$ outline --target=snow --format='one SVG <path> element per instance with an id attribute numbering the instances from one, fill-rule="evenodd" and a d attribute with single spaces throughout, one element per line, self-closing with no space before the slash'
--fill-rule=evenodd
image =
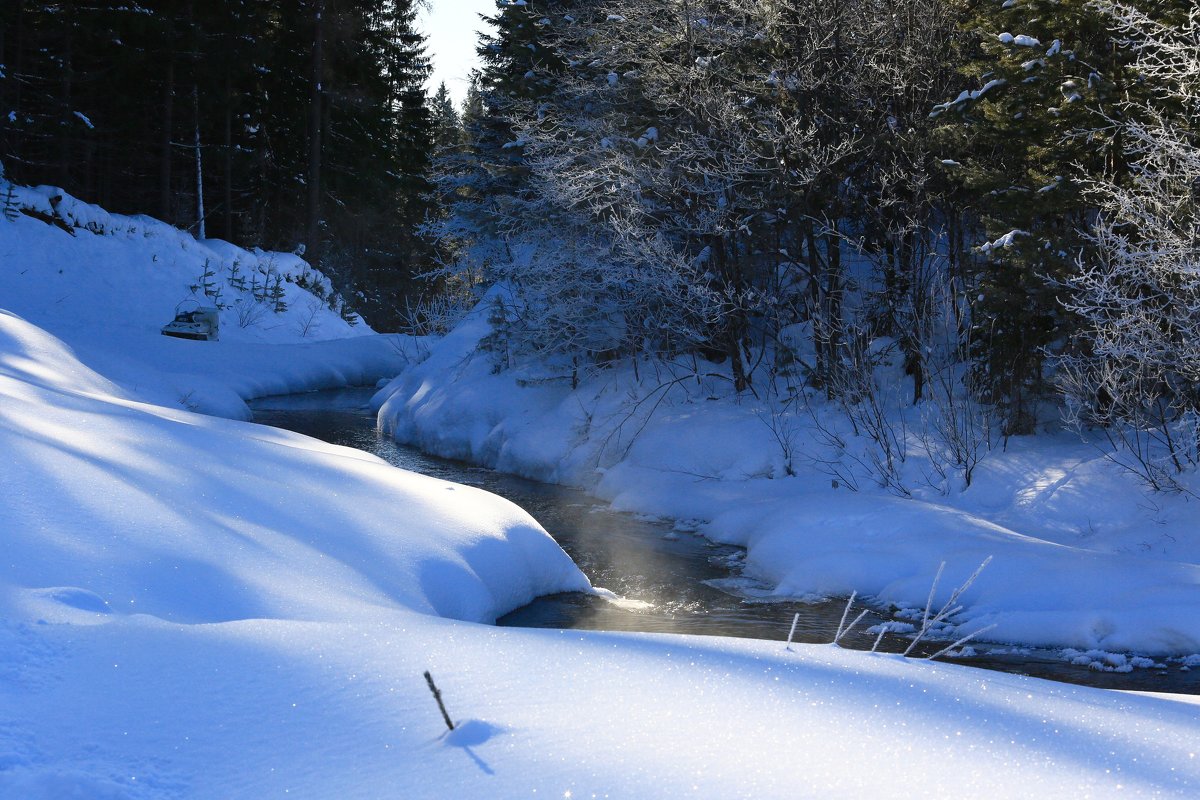
<path id="1" fill-rule="evenodd" d="M 410 367 L 376 396 L 381 425 L 398 439 L 426 450 L 543 480 L 583 485 L 621 510 L 701 521 L 697 530 L 715 541 L 748 547 L 744 575 L 767 584 L 776 598 L 864 594 L 879 607 L 922 608 L 940 562 L 948 564 L 936 597 L 939 604 L 987 557 L 994 560 L 965 596 L 954 634 L 963 635 L 994 624 L 986 638 L 997 642 L 1162 656 L 1200 653 L 1200 542 L 1195 541 L 1195 507 L 1180 496 L 1146 497 L 1142 485 L 1108 461 L 1101 447 L 1065 433 L 1010 440 L 984 457 L 969 488 L 932 480 L 934 465 L 913 439 L 902 476 L 912 498 L 903 498 L 874 485 L 874 477 L 858 468 L 870 458 L 866 444 L 834 417 L 819 417 L 852 447 L 840 456 L 802 408 L 773 419 L 767 408 L 723 394 L 722 382 L 670 381 L 671 373 L 636 380 L 627 366 L 598 373 L 572 390 L 569 384 L 533 380 L 519 370 L 494 375 L 489 360 L 476 354 L 477 342 L 490 331 L 482 310 L 433 347 L 428 360 Z M 840 458 L 839 474 L 828 468 Z"/>
<path id="2" fill-rule="evenodd" d="M 981 252 L 985 254 L 989 254 L 997 250 L 1005 249 L 1009 249 L 1015 245 L 1019 237 L 1026 237 L 1030 234 L 1023 230 L 1012 230 L 992 241 L 986 242 L 977 248 Z"/>
<path id="3" fill-rule="evenodd" d="M 1034 37 L 1024 34 L 1014 35 L 1007 32 L 999 33 L 997 38 L 1001 43 L 1015 46 L 1026 47 L 1039 47 L 1041 44 L 1039 40 Z"/>
<path id="4" fill-rule="evenodd" d="M 393 374 L 419 351 L 419 343 L 405 337 L 375 335 L 364 323 L 352 327 L 325 303 L 298 284 L 321 285 L 328 294 L 330 281 L 294 254 L 248 251 L 217 239 L 201 241 L 151 218 L 114 215 L 49 187 L 14 187 L 18 206 L 61 222 L 61 228 L 23 214 L 0 227 L 0 307 L 36 323 L 69 344 L 81 361 L 149 401 L 245 419 L 250 417 L 244 400 L 260 396 L 348 385 L 368 385 Z M 208 306 L 220 300 L 230 306 L 221 312 L 220 341 L 199 343 L 160 336 L 160 327 L 173 318 L 177 304 L 193 298 Z M 272 301 L 257 302 L 249 288 L 279 275 L 285 311 L 275 314 Z M 214 274 L 209 280 L 215 300 L 197 289 L 206 269 Z"/>
<path id="5" fill-rule="evenodd" d="M 947 103 L 935 105 L 930 117 L 937 117 L 941 113 L 951 108 L 961 108 L 965 103 L 974 101 L 979 99 L 993 89 L 1006 85 L 1007 80 L 998 78 L 990 80 L 977 90 L 964 90 L 953 100 Z"/>
<path id="6" fill-rule="evenodd" d="M 156 331 L 198 264 L 228 248 L 91 208 L 68 208 L 72 220 L 90 218 L 103 232 L 67 231 L 31 217 L 0 221 L 0 304 L 0 377 L 0 532 L 0 797 L 47 798 L 691 797 L 740 798 L 981 794 L 990 797 L 1189 796 L 1200 786 L 1196 752 L 1200 723 L 1188 698 L 1115 693 L 830 647 L 698 637 L 494 628 L 487 622 L 541 593 L 589 589 L 585 576 L 523 510 L 486 492 L 398 470 L 365 453 L 156 401 L 172 380 L 214 396 L 244 397 L 281 386 L 304 388 L 418 362 L 386 394 L 397 425 L 442 446 L 531 469 L 573 436 L 556 387 L 521 392 L 478 359 L 463 361 L 487 326 L 476 319 L 438 344 L 398 340 L 410 353 L 382 358 L 389 339 L 329 324 L 319 341 L 304 341 L 284 311 L 281 330 L 232 330 L 218 343 L 170 341 Z M 600 488 L 619 502 L 655 471 L 649 438 L 638 440 Z M 734 447 L 720 459 L 729 476 L 762 465 L 750 452 Z M 422 675 L 429 670 L 457 728 L 447 733 Z M 694 488 L 675 500 L 650 491 L 662 515 L 701 496 Z M 711 513 L 739 481 L 721 481 L 695 516 Z M 719 425 L 752 427 L 733 406 L 719 402 Z M 1054 507 L 1054 491 L 1029 497 L 1031 519 Z M 686 465 L 705 450 L 695 437 L 671 457 Z M 990 523 L 976 522 L 993 544 L 1015 538 Z M 676 434 L 694 408 L 671 409 Z M 543 431 L 517 424 L 545 411 Z M 457 408 L 473 413 L 435 430 Z M 649 437 L 668 436 L 670 426 L 650 426 Z"/>

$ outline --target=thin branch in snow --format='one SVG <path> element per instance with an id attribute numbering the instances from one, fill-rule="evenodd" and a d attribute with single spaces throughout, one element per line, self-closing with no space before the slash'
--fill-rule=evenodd
<path id="1" fill-rule="evenodd" d="M 449 730 L 453 731 L 455 727 L 445 708 L 440 691 L 437 687 L 429 671 L 424 671 L 424 677 L 430 690 L 433 695 L 438 707 Z"/>
<path id="2" fill-rule="evenodd" d="M 868 613 L 868 609 L 864 608 L 854 620 L 847 627 L 846 620 L 850 610 L 857 595 L 857 592 L 852 592 L 845 608 L 834 639 L 832 643 L 837 646 L 841 639 L 851 631 Z"/>
<path id="3" fill-rule="evenodd" d="M 956 604 L 959 598 L 974 582 L 994 557 L 988 556 L 964 582 L 952 592 L 949 598 L 939 611 L 930 618 L 930 612 L 936 588 L 945 566 L 945 562 L 941 563 L 934 580 L 927 602 L 920 630 L 904 652 L 905 657 L 909 655 L 917 645 L 933 627 L 953 616 L 962 610 L 963 606 Z"/>
<path id="4" fill-rule="evenodd" d="M 993 624 L 980 629 L 960 638 L 952 644 L 927 657 L 927 660 L 933 660 L 938 658 L 950 651 L 963 645 L 969 641 L 984 633 L 993 629 L 997 626 Z"/>

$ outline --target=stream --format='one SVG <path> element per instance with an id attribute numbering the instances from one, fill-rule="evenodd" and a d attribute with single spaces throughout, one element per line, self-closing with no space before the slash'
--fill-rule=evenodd
<path id="1" fill-rule="evenodd" d="M 740 577 L 743 549 L 715 544 L 694 533 L 676 530 L 672 523 L 614 511 L 581 490 L 528 480 L 465 463 L 432 457 L 378 433 L 374 415 L 366 408 L 374 389 L 354 388 L 262 398 L 251 403 L 255 421 L 372 453 L 398 467 L 454 482 L 478 487 L 512 500 L 533 516 L 570 555 L 595 586 L 610 590 L 626 602 L 614 602 L 592 595 L 569 593 L 540 598 L 496 621 L 501 626 L 653 632 L 785 640 L 795 615 L 799 615 L 794 641 L 826 644 L 834 638 L 845 608 L 845 599 L 810 602 L 747 599 L 755 584 Z M 1200 694 L 1200 668 L 1191 671 L 1175 662 L 1125 673 L 1103 672 L 1072 664 L 1055 651 L 973 644 L 979 655 L 943 661 L 1099 687 Z M 849 648 L 870 649 L 877 638 L 866 629 L 890 618 L 872 610 L 841 643 Z M 895 653 L 907 647 L 908 639 L 888 634 L 878 649 Z M 923 653 L 935 653 L 948 643 L 933 641 Z"/>

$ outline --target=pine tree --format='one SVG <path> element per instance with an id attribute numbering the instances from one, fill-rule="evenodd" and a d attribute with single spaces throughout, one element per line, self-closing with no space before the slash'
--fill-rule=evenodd
<path id="1" fill-rule="evenodd" d="M 561 18 L 581 4 L 576 0 L 544 0 L 536 3 L 501 3 L 496 14 L 489 20 L 496 33 L 483 35 L 477 50 L 481 64 L 478 82 L 482 97 L 484 112 L 476 121 L 472 137 L 474 148 L 495 181 L 493 191 L 514 191 L 524 175 L 521 148 L 515 141 L 511 119 L 519 110 L 520 104 L 542 100 L 554 90 L 556 78 L 566 66 L 564 58 L 546 41 L 551 13 Z"/>
<path id="2" fill-rule="evenodd" d="M 429 160 L 433 134 L 423 86 L 428 69 L 415 23 L 416 0 L 380 4 L 361 0 L 305 0 L 291 7 L 240 0 L 146 0 L 136 5 L 115 0 L 70 0 L 51 4 L 14 0 L 0 11 L 0 105 L 0 146 L 18 183 L 57 183 L 66 191 L 119 212 L 151 212 L 170 222 L 236 240 L 241 244 L 291 250 L 318 231 L 307 255 L 316 261 L 334 255 L 328 265 L 343 287 L 362 279 L 380 287 L 377 313 L 383 315 L 423 255 L 413 233 L 427 206 Z M 314 59 L 316 11 L 321 8 L 321 58 Z"/>
<path id="3" fill-rule="evenodd" d="M 1129 71 L 1130 54 L 1117 47 L 1104 19 L 1087 0 L 1025 0 L 1019 3 L 980 3 L 966 25 L 976 34 L 977 53 L 962 72 L 976 85 L 934 109 L 942 121 L 949 166 L 963 188 L 963 198 L 983 229 L 975 279 L 974 319 L 977 364 L 994 400 L 1004 408 L 1007 433 L 1032 433 L 1038 399 L 1047 393 L 1044 368 L 1047 354 L 1070 333 L 1072 322 L 1060 303 L 1057 286 L 1086 252 L 1085 232 L 1092 206 L 1080 190 L 1082 180 L 1106 175 L 1118 180 L 1126 170 L 1118 135 L 1109 121 L 1124 114 L 1122 102 L 1138 89 Z"/>
<path id="4" fill-rule="evenodd" d="M 430 109 L 434 133 L 436 148 L 440 151 L 456 149 L 463 144 L 464 134 L 462 121 L 458 111 L 455 107 L 449 92 L 444 82 L 439 85 L 430 102 Z"/>

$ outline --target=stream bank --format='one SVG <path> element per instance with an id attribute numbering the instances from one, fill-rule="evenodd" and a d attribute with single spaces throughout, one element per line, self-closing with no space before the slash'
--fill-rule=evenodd
<path id="1" fill-rule="evenodd" d="M 575 488 L 537 482 L 460 462 L 433 457 L 381 435 L 367 405 L 374 391 L 368 387 L 261 398 L 251 403 L 255 421 L 375 454 L 397 467 L 476 487 L 501 495 L 525 509 L 550 533 L 594 584 L 616 594 L 618 602 L 586 594 L 561 594 L 541 598 L 498 619 L 497 625 L 520 627 L 653 632 L 785 640 L 796 614 L 795 642 L 826 643 L 833 639 L 846 606 L 844 599 L 803 602 L 753 599 L 755 584 L 740 576 L 741 548 L 715 544 L 694 533 L 678 530 L 669 522 L 610 510 L 596 499 Z M 1177 662 L 1154 661 L 1158 666 L 1108 672 L 1074 662 L 1060 651 L 975 644 L 973 656 L 946 660 L 970 666 L 1103 688 L 1200 694 L 1200 673 Z M 841 643 L 853 649 L 870 649 L 877 638 L 866 629 L 891 618 L 874 608 Z M 905 649 L 908 639 L 888 634 L 879 649 L 894 652 Z M 933 641 L 924 653 L 937 652 L 947 643 Z"/>

